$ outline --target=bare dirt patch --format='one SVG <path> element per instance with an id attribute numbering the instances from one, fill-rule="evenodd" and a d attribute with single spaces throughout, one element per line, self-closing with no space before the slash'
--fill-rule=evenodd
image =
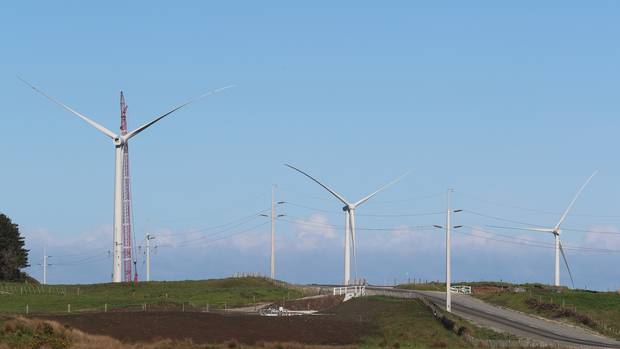
<path id="1" fill-rule="evenodd" d="M 344 345 L 357 343 L 366 335 L 373 331 L 373 326 L 367 322 L 357 321 L 333 315 L 278 317 L 249 316 L 191 312 L 139 312 L 74 314 L 70 315 L 42 316 L 41 318 L 55 321 L 91 334 L 110 336 L 124 342 L 150 342 L 163 339 L 182 340 L 189 339 L 196 343 L 220 343 L 233 340 L 247 344 L 255 344 L 259 342 L 293 342 L 322 345 Z"/>
<path id="2" fill-rule="evenodd" d="M 472 287 L 472 291 L 474 294 L 478 294 L 482 295 L 486 294 L 499 293 L 503 292 L 505 289 L 502 288 L 497 286 L 483 285 L 479 285 L 481 286 L 474 286 Z"/>

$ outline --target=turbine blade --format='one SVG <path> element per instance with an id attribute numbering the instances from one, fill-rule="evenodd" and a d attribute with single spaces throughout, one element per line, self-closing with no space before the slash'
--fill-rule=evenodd
<path id="1" fill-rule="evenodd" d="M 36 92 L 47 98 L 47 99 L 60 106 L 66 110 L 70 112 L 79 117 L 95 128 L 109 137 L 113 139 L 119 137 L 114 133 L 108 129 L 82 114 L 78 112 L 54 98 L 40 90 L 25 80 L 20 77 L 17 78 L 31 88 Z"/>
<path id="2" fill-rule="evenodd" d="M 580 195 L 581 193 L 591 180 L 598 172 L 598 170 L 597 170 L 592 173 L 592 174 L 584 183 L 577 192 L 567 208 L 564 212 L 556 226 L 555 225 L 554 231 L 558 231 L 561 225 L 567 216 L 569 212 L 573 206 L 575 202 Z"/>
<path id="3" fill-rule="evenodd" d="M 377 194 L 382 191 L 394 184 L 398 182 L 411 173 L 411 171 L 407 171 L 407 172 L 400 176 L 396 179 L 383 186 L 374 192 L 367 196 L 363 198 L 353 205 L 358 206 L 364 203 Z"/>
<path id="4" fill-rule="evenodd" d="M 488 225 L 488 227 L 495 228 L 504 229 L 519 230 L 530 231 L 539 232 L 552 233 L 555 231 L 551 228 L 547 228 L 527 227 L 508 227 L 500 226 Z"/>
<path id="5" fill-rule="evenodd" d="M 350 205 L 348 201 L 342 196 L 318 180 L 301 170 L 291 165 L 287 164 L 284 165 L 302 174 L 309 178 L 321 186 L 329 192 L 339 200 L 345 205 L 348 206 Z"/>
<path id="6" fill-rule="evenodd" d="M 160 120 L 178 110 L 194 102 L 207 97 L 214 94 L 234 87 L 234 85 L 230 85 L 225 87 L 213 90 L 200 95 L 189 100 L 175 107 L 171 110 L 159 116 L 150 122 L 147 123 L 130 132 L 126 135 L 126 139 L 128 140 L 146 129 Z"/>
<path id="7" fill-rule="evenodd" d="M 573 288 L 575 288 L 573 277 L 567 260 L 562 244 L 560 239 L 559 244 L 559 248 L 564 261 L 568 271 L 571 282 Z"/>

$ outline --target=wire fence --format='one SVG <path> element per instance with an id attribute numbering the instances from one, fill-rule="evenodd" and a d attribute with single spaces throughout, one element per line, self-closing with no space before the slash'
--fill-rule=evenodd
<path id="1" fill-rule="evenodd" d="M 152 284 L 121 284 L 122 292 L 107 285 L 95 285 L 83 286 L 20 284 L 0 283 L 0 314 L 50 314 L 153 311 L 196 312 L 257 312 L 260 308 L 273 304 L 283 305 L 286 301 L 300 297 L 318 295 L 318 290 L 313 287 L 292 285 L 285 282 L 251 273 L 235 273 L 234 278 L 263 278 L 271 283 L 272 288 L 256 287 L 244 287 L 228 289 L 209 288 L 200 285 L 188 286 L 191 290 L 187 293 L 178 294 L 178 289 L 168 288 L 164 282 L 160 285 Z"/>
<path id="2" fill-rule="evenodd" d="M 84 314 L 89 313 L 126 312 L 178 312 L 223 313 L 258 313 L 259 310 L 272 304 L 277 304 L 282 305 L 289 299 L 283 299 L 282 301 L 266 302 L 252 302 L 241 304 L 238 303 L 231 305 L 226 302 L 219 302 L 217 303 L 188 301 L 179 303 L 175 302 L 155 302 L 133 303 L 104 303 L 96 305 L 84 305 L 72 303 L 49 303 L 39 308 L 35 305 L 27 304 L 21 310 L 7 312 L 7 314 L 34 315 Z"/>

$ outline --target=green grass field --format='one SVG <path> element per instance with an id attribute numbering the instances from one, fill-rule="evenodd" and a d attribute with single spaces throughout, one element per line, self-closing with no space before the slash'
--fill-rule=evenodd
<path id="1" fill-rule="evenodd" d="M 472 348 L 476 346 L 464 340 L 462 336 L 458 336 L 457 332 L 460 328 L 476 339 L 484 340 L 488 339 L 497 340 L 517 339 L 513 336 L 495 332 L 491 330 L 478 327 L 462 319 L 452 315 L 447 315 L 454 325 L 454 330 L 448 329 L 444 324 L 434 317 L 431 311 L 418 299 L 409 300 L 405 299 L 390 298 L 381 296 L 372 296 L 358 301 L 369 303 L 369 308 L 373 308 L 371 303 L 380 304 L 381 308 L 373 317 L 373 322 L 379 327 L 379 332 L 365 339 L 361 347 L 368 348 Z"/>
<path id="2" fill-rule="evenodd" d="M 262 278 L 230 278 L 215 280 L 193 281 L 151 282 L 112 284 L 74 285 L 56 285 L 50 286 L 9 283 L 0 283 L 0 313 L 24 314 L 28 305 L 29 313 L 48 313 L 67 312 L 69 303 L 72 311 L 103 311 L 106 304 L 109 310 L 128 307 L 157 306 L 204 308 L 208 305 L 211 309 L 248 305 L 263 302 L 276 302 L 285 299 L 300 298 L 304 290 Z"/>

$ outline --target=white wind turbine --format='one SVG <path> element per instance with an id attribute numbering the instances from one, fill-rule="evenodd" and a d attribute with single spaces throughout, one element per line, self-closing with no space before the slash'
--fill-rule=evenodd
<path id="1" fill-rule="evenodd" d="M 122 248 L 122 188 L 123 150 L 129 140 L 165 117 L 191 103 L 211 95 L 232 87 L 230 86 L 210 91 L 179 105 L 149 122 L 124 135 L 118 135 L 68 106 L 48 95 L 23 79 L 18 78 L 23 82 L 32 88 L 32 89 L 63 108 L 77 116 L 107 136 L 112 140 L 115 147 L 115 169 L 114 192 L 114 210 L 113 233 L 113 282 L 121 282 Z"/>
<path id="2" fill-rule="evenodd" d="M 303 171 L 295 167 L 285 163 L 285 166 L 297 171 L 311 179 L 325 189 L 334 196 L 342 203 L 344 204 L 343 210 L 346 214 L 345 221 L 345 235 L 344 258 L 344 285 L 347 286 L 350 282 L 350 262 L 351 258 L 350 254 L 352 246 L 353 256 L 356 264 L 356 243 L 355 220 L 355 210 L 361 205 L 383 190 L 396 183 L 410 173 L 408 172 L 402 175 L 393 181 L 383 186 L 374 192 L 354 203 L 349 202 L 342 196 L 327 186 Z"/>
<path id="3" fill-rule="evenodd" d="M 560 253 L 568 271 L 572 286 L 574 287 L 574 281 L 572 275 L 564 250 L 560 239 L 561 231 L 561 226 L 576 201 L 582 192 L 592 179 L 599 171 L 594 171 L 579 189 L 566 209 L 563 213 L 558 222 L 553 228 L 539 228 L 533 227 L 519 228 L 517 229 L 539 232 L 550 233 L 554 235 L 555 242 L 554 246 L 555 254 L 554 281 L 554 286 L 560 286 Z"/>

